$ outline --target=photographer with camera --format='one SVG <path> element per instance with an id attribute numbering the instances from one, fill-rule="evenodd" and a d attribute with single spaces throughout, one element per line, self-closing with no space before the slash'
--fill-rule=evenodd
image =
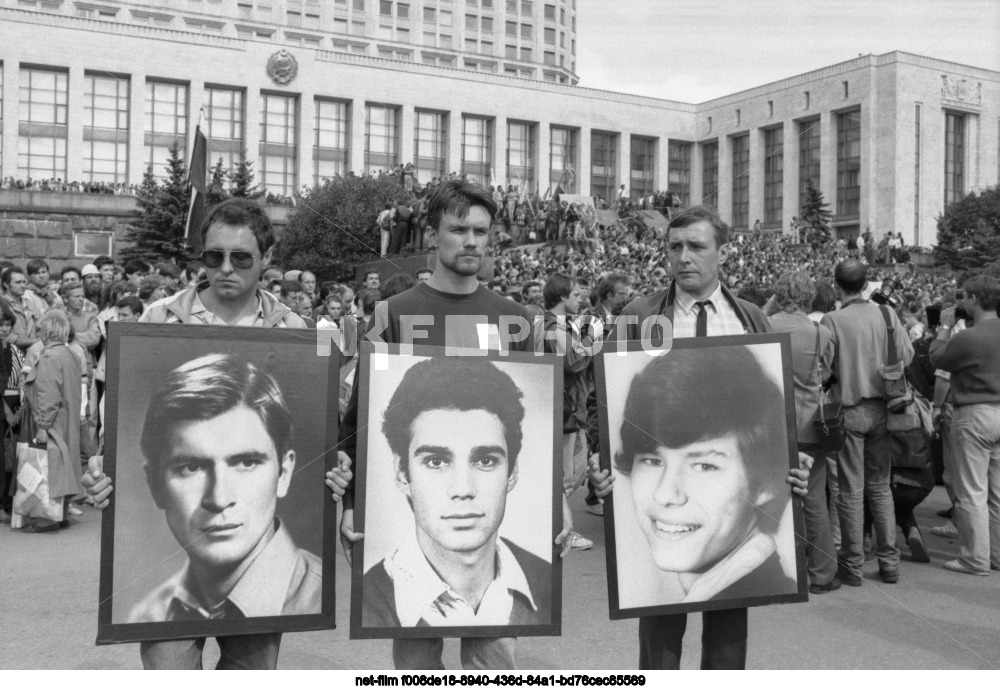
<path id="1" fill-rule="evenodd" d="M 952 479 L 955 496 L 954 514 L 959 540 L 959 558 L 944 563 L 947 570 L 973 575 L 989 576 L 990 569 L 1000 570 L 1000 318 L 996 312 L 1000 303 L 1000 281 L 991 276 L 977 276 L 967 281 L 957 296 L 957 304 L 974 322 L 972 326 L 954 336 L 957 308 L 944 309 L 941 314 L 941 323 L 930 349 L 932 363 L 938 368 L 951 373 L 951 397 L 954 408 L 949 439 Z"/>
<path id="2" fill-rule="evenodd" d="M 831 395 L 842 403 L 847 441 L 837 458 L 839 491 L 838 510 L 841 526 L 840 568 L 837 576 L 844 585 L 857 586 L 862 584 L 861 570 L 864 563 L 863 542 L 863 497 L 867 496 L 874 519 L 879 575 L 886 584 L 898 582 L 899 549 L 896 544 L 896 523 L 893 502 L 889 484 L 890 466 L 888 415 L 884 377 L 887 373 L 889 333 L 880 306 L 863 298 L 862 293 L 867 283 L 867 267 L 857 259 L 847 259 L 836 265 L 834 278 L 842 305 L 840 309 L 825 315 L 820 323 L 830 329 L 837 354 L 833 369 L 837 381 Z M 895 350 L 904 368 L 913 358 L 913 349 L 905 330 L 894 310 L 887 309 Z M 891 300 L 894 289 L 893 281 L 886 281 L 878 293 L 880 299 Z"/>

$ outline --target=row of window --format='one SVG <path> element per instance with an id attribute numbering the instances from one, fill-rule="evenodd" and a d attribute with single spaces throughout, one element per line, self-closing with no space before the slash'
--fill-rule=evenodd
<path id="1" fill-rule="evenodd" d="M 23 67 L 19 75 L 18 130 L 18 177 L 66 179 L 68 73 Z M 83 101 L 83 172 L 86 182 L 128 182 L 128 146 L 130 123 L 130 79 L 85 74 Z M 262 184 L 270 190 L 288 195 L 298 188 L 299 97 L 262 92 L 260 101 L 258 167 Z M 655 190 L 657 138 L 632 135 L 627 179 L 618 170 L 619 133 L 592 131 L 590 167 L 591 194 L 613 200 L 619 184 L 628 181 L 631 193 L 645 194 Z M 145 82 L 144 162 L 162 175 L 173 143 L 186 144 L 189 130 L 188 85 L 157 81 Z M 210 162 L 231 169 L 244 158 L 246 95 L 242 89 L 208 87 L 203 95 L 204 128 L 210 143 Z M 344 101 L 317 98 L 313 104 L 313 183 L 346 171 L 350 163 L 350 105 Z M 836 114 L 836 217 L 846 219 L 859 217 L 861 152 L 860 109 Z M 364 170 L 389 169 L 400 163 L 400 107 L 366 104 Z M 445 113 L 417 109 L 414 130 L 414 162 L 420 181 L 447 174 L 449 116 Z M 470 178 L 488 184 L 492 181 L 495 119 L 462 115 L 461 167 Z M 785 137 L 784 126 L 763 130 L 764 224 L 782 223 Z M 506 134 L 508 179 L 534 188 L 536 178 L 537 124 L 509 121 Z M 964 196 L 966 114 L 945 112 L 945 204 Z M 576 192 L 578 128 L 550 127 L 549 178 L 553 187 L 560 183 L 566 192 Z M 737 228 L 749 227 L 750 135 L 744 134 L 730 138 L 732 162 L 732 223 Z M 820 119 L 796 122 L 798 147 L 798 205 L 803 206 L 808 180 L 820 185 Z M 690 203 L 691 144 L 669 141 L 666 188 L 680 196 L 684 206 Z M 719 143 L 702 142 L 702 203 L 718 207 Z M 915 145 L 920 156 L 920 109 L 917 105 Z M 919 156 L 916 161 L 915 197 L 919 199 Z M 2 98 L 3 73 L 0 69 L 0 94 Z"/>

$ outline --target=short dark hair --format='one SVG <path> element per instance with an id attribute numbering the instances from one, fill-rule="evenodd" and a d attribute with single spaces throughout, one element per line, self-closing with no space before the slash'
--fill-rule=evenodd
<path id="1" fill-rule="evenodd" d="M 627 280 L 624 275 L 616 273 L 612 273 L 601 280 L 597 288 L 597 294 L 598 300 L 602 302 L 606 301 L 611 294 L 615 292 L 615 287 L 620 284 L 627 284 Z"/>
<path id="2" fill-rule="evenodd" d="M 374 270 L 369 270 L 365 272 L 364 279 L 366 282 L 370 275 L 374 274 L 380 278 L 380 272 L 377 270 L 372 269 Z"/>
<path id="3" fill-rule="evenodd" d="M 152 395 L 141 432 L 140 447 L 148 462 L 157 463 L 169 446 L 168 442 L 173 428 L 181 422 L 212 419 L 244 404 L 259 415 L 277 450 L 279 460 L 292 447 L 293 419 L 282 393 L 273 377 L 252 363 L 229 354 L 209 354 L 187 362 L 169 372 Z"/>
<path id="4" fill-rule="evenodd" d="M 771 293 L 760 286 L 756 285 L 747 285 L 738 291 L 737 296 L 738 298 L 751 303 L 758 307 L 763 307 L 767 302 Z"/>
<path id="5" fill-rule="evenodd" d="M 0 282 L 6 289 L 10 286 L 13 274 L 17 274 L 26 275 L 24 271 L 17 267 L 12 267 L 4 270 L 0 276 Z"/>
<path id="6" fill-rule="evenodd" d="M 412 288 L 416 285 L 416 280 L 408 273 L 397 273 L 381 284 L 379 292 L 381 300 L 385 300 L 395 295 L 406 291 Z"/>
<path id="7" fill-rule="evenodd" d="M 485 208 L 489 214 L 491 221 L 495 219 L 498 208 L 492 197 L 492 193 L 488 188 L 478 184 L 462 180 L 449 180 L 437 188 L 430 200 L 428 205 L 427 216 L 428 228 L 437 231 L 443 214 L 451 214 L 464 219 L 472 207 L 477 206 Z"/>
<path id="8" fill-rule="evenodd" d="M 461 411 L 482 410 L 495 415 L 503 425 L 508 454 L 508 473 L 513 472 L 522 444 L 522 424 L 525 413 L 522 401 L 523 395 L 511 377 L 490 361 L 467 357 L 436 357 L 419 362 L 407 370 L 395 391 L 383 416 L 382 430 L 394 455 L 398 456 L 400 470 L 408 477 L 408 452 L 413 430 L 413 422 L 421 413 L 438 409 Z"/>
<path id="9" fill-rule="evenodd" d="M 838 263 L 835 268 L 834 275 L 835 282 L 845 293 L 852 294 L 857 294 L 862 292 L 866 285 L 867 281 L 867 268 L 865 264 L 856 259 L 845 259 Z"/>
<path id="10" fill-rule="evenodd" d="M 556 306 L 563 300 L 569 297 L 576 284 L 575 280 L 571 277 L 564 274 L 556 274 L 547 279 L 543 292 L 544 303 L 546 309 L 551 309 Z"/>
<path id="11" fill-rule="evenodd" d="M 142 259 L 132 259 L 125 263 L 123 270 L 123 274 L 126 276 L 140 272 L 150 273 L 153 269 L 152 265 L 148 262 Z"/>
<path id="12" fill-rule="evenodd" d="M 667 228 L 667 238 L 669 238 L 669 231 L 674 228 L 684 228 L 701 221 L 707 221 L 713 228 L 717 248 L 727 244 L 730 240 L 731 229 L 713 209 L 697 204 L 683 211 L 669 221 Z"/>
<path id="13" fill-rule="evenodd" d="M 626 399 L 620 431 L 622 446 L 614 458 L 615 467 L 623 474 L 630 475 L 636 454 L 654 452 L 659 447 L 677 448 L 734 433 L 752 489 L 757 493 L 769 490 L 782 499 L 770 513 L 775 522 L 763 521 L 761 528 L 770 531 L 776 529 L 784 501 L 784 478 L 788 471 L 787 463 L 775 462 L 775 458 L 788 455 L 788 438 L 783 415 L 774 415 L 775 410 L 784 410 L 784 396 L 782 390 L 766 373 L 758 360 L 747 346 L 728 347 L 723 358 L 711 349 L 675 348 L 668 353 L 654 358 L 632 379 Z"/>
<path id="14" fill-rule="evenodd" d="M 101 269 L 105 265 L 110 264 L 114 265 L 114 260 L 110 257 L 106 255 L 102 255 L 97 257 L 93 263 L 96 268 Z"/>
<path id="15" fill-rule="evenodd" d="M 204 246 L 208 231 L 213 224 L 220 223 L 230 226 L 247 226 L 253 232 L 262 257 L 275 243 L 275 238 L 272 224 L 261 204 L 254 200 L 245 198 L 233 198 L 222 202 L 211 209 L 202 224 L 200 232 L 202 242 Z"/>
<path id="16" fill-rule="evenodd" d="M 963 285 L 963 289 L 967 292 L 976 297 L 979 304 L 982 309 L 988 312 L 997 310 L 998 304 L 1000 304 L 1000 281 L 995 277 L 987 275 L 978 275 L 966 280 Z"/>
<path id="17" fill-rule="evenodd" d="M 355 299 L 356 303 L 361 305 L 365 314 L 371 315 L 379 298 L 379 294 L 377 291 L 368 289 L 361 289 L 356 295 Z"/>
<path id="18" fill-rule="evenodd" d="M 144 312 L 145 307 L 142 301 L 139 297 L 131 296 L 133 297 L 126 297 L 119 300 L 114 304 L 116 309 L 128 308 L 134 314 L 141 316 Z"/>
<path id="19" fill-rule="evenodd" d="M 163 277 L 179 278 L 181 274 L 180 268 L 175 264 L 167 262 L 161 262 L 156 265 L 156 272 Z"/>
<path id="20" fill-rule="evenodd" d="M 521 291 L 522 297 L 526 297 L 529 290 L 533 287 L 540 287 L 540 283 L 536 281 L 529 281 L 522 286 Z"/>
<path id="21" fill-rule="evenodd" d="M 82 273 L 79 269 L 74 266 L 70 265 L 66 265 L 61 269 L 60 274 L 60 280 L 64 279 L 67 273 L 75 273 L 82 279 Z"/>
<path id="22" fill-rule="evenodd" d="M 827 313 L 833 311 L 836 305 L 837 293 L 831 284 L 826 280 L 820 280 L 815 282 L 816 295 L 813 301 L 811 310 L 814 312 Z"/>
<path id="23" fill-rule="evenodd" d="M 4 304 L 0 310 L 0 324 L 7 323 L 11 324 L 12 326 L 16 324 L 17 318 L 15 314 Z"/>
<path id="24" fill-rule="evenodd" d="M 290 294 L 301 292 L 304 292 L 304 289 L 298 281 L 288 280 L 281 282 L 281 291 L 280 293 L 281 297 L 286 297 Z"/>
<path id="25" fill-rule="evenodd" d="M 81 282 L 80 284 L 68 285 L 64 284 L 60 286 L 59 293 L 60 297 L 64 298 L 68 297 L 71 292 L 75 290 L 83 290 L 86 295 L 85 287 Z"/>
<path id="26" fill-rule="evenodd" d="M 46 261 L 39 259 L 34 259 L 29 261 L 26 267 L 26 275 L 30 276 L 34 275 L 43 269 L 49 272 L 49 267 Z"/>

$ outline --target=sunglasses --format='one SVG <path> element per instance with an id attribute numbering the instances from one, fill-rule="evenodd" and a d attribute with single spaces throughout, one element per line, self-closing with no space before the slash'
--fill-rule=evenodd
<path id="1" fill-rule="evenodd" d="M 252 253 L 244 251 L 235 251 L 227 253 L 220 250 L 207 250 L 202 252 L 201 256 L 201 260 L 205 267 L 212 269 L 219 268 L 223 263 L 226 256 L 228 255 L 233 268 L 243 270 L 250 269 L 253 265 L 257 257 Z"/>

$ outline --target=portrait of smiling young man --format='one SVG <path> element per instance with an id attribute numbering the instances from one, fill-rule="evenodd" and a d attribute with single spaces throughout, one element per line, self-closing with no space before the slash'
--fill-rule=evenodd
<path id="1" fill-rule="evenodd" d="M 510 494 L 518 484 L 525 412 L 520 389 L 509 376 L 491 362 L 472 358 L 447 359 L 440 357 L 421 361 L 407 370 L 384 412 L 382 430 L 392 454 L 395 484 L 413 512 L 414 531 L 402 534 L 386 556 L 364 574 L 362 625 L 375 628 L 434 626 L 465 627 L 551 624 L 551 564 L 499 534 Z"/>
<path id="2" fill-rule="evenodd" d="M 254 365 L 230 355 L 215 354 L 198 358 L 171 370 L 152 395 L 140 438 L 146 481 L 156 505 L 162 512 L 175 541 L 187 554 L 187 564 L 164 583 L 154 588 L 129 614 L 129 623 L 199 620 L 321 613 L 322 565 L 318 557 L 297 547 L 277 516 L 277 502 L 287 494 L 296 463 L 292 417 L 276 381 Z"/>
<path id="3" fill-rule="evenodd" d="M 627 481 L 619 496 L 626 498 L 646 547 L 640 549 L 656 569 L 633 581 L 630 573 L 641 572 L 632 561 L 619 562 L 619 577 L 628 579 L 630 586 L 619 585 L 620 599 L 630 607 L 714 601 L 796 593 L 795 563 L 782 564 L 777 539 L 782 516 L 791 500 L 784 481 L 788 471 L 788 436 L 783 393 L 747 346 L 728 346 L 717 349 L 676 348 L 653 359 L 630 381 L 618 436 L 622 442 L 614 458 L 615 469 Z M 629 533 L 632 520 L 616 522 L 616 533 L 624 539 L 640 537 Z M 784 532 L 785 552 L 794 551 L 793 534 Z"/>

